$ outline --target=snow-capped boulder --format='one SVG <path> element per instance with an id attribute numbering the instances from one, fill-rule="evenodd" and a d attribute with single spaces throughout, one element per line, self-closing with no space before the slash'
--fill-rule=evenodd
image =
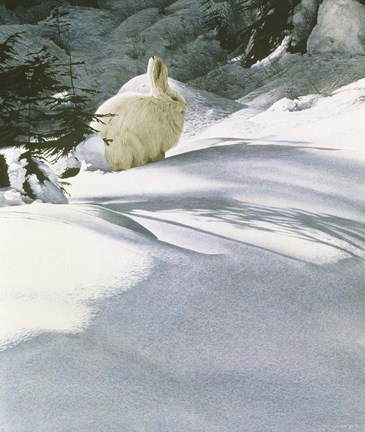
<path id="1" fill-rule="evenodd" d="M 339 53 L 347 55 L 365 55 L 365 6 L 355 0 L 324 0 L 319 9 L 318 16 L 318 22 L 308 39 L 307 47 L 308 53 Z"/>
<path id="2" fill-rule="evenodd" d="M 2 151 L 6 162 L 7 169 L 8 185 L 4 187 L 0 188 L 0 206 L 19 205 L 36 201 L 46 202 L 56 204 L 66 204 L 68 201 L 63 192 L 53 171 L 45 164 L 35 158 L 27 157 L 23 150 L 9 148 Z"/>

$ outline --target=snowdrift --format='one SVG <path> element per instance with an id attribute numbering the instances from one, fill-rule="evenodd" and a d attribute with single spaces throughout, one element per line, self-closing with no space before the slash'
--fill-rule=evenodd
<path id="1" fill-rule="evenodd" d="M 239 432 L 244 431 L 310 432 L 343 428 L 361 430 L 364 324 L 363 316 L 365 268 L 364 151 L 364 105 L 365 83 L 364 79 L 327 96 L 308 96 L 295 100 L 282 99 L 265 112 L 250 106 L 210 125 L 194 137 L 188 135 L 167 159 L 128 171 L 108 173 L 85 171 L 72 179 L 70 205 L 42 204 L 0 209 L 1 225 L 0 261 L 5 266 L 0 275 L 1 316 L 0 414 L 5 431 L 114 431 Z M 215 101 L 219 112 L 228 107 Z"/>

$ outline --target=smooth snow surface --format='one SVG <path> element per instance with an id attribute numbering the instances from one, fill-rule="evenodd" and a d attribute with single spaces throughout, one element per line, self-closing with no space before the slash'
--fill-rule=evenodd
<path id="1" fill-rule="evenodd" d="M 0 414 L 2 430 L 21 432 L 142 432 L 310 432 L 364 429 L 364 368 L 365 194 L 364 109 L 365 79 L 327 95 L 308 95 L 298 99 L 282 99 L 266 110 L 251 105 L 202 129 L 193 137 L 187 133 L 166 160 L 123 172 L 84 171 L 70 181 L 70 206 L 36 205 L 1 208 L 1 270 L 2 344 L 0 371 Z"/>
<path id="2" fill-rule="evenodd" d="M 87 213 L 87 208 L 41 206 L 34 204 L 31 211 L 27 206 L 18 211 L 4 209 L 0 229 L 2 244 L 0 248 L 0 260 L 5 271 L 0 273 L 0 296 L 1 300 L 0 329 L 0 350 L 10 344 L 46 331 L 71 332 L 80 331 L 90 320 L 92 301 L 127 289 L 143 278 L 153 261 L 121 241 L 103 235 L 104 228 L 99 219 Z"/>

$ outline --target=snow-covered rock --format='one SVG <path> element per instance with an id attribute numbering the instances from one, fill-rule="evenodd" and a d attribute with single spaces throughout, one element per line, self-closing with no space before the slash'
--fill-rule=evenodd
<path id="1" fill-rule="evenodd" d="M 64 204 L 68 202 L 58 182 L 57 177 L 50 167 L 35 158 L 30 159 L 33 167 L 29 168 L 29 162 L 24 158 L 24 150 L 8 148 L 1 151 L 6 158 L 8 175 L 10 186 L 0 189 L 0 206 L 19 205 L 36 201 L 57 204 Z"/>
<path id="2" fill-rule="evenodd" d="M 335 53 L 347 56 L 358 55 L 365 55 L 365 6 L 356 0 L 324 0 L 319 9 L 318 16 L 318 22 L 311 34 L 308 40 L 307 47 L 309 53 Z"/>
<path id="3" fill-rule="evenodd" d="M 35 172 L 31 174 L 27 173 L 26 181 L 29 186 L 31 190 L 35 200 L 40 201 L 45 203 L 60 204 L 67 204 L 68 201 L 61 188 L 56 175 L 50 167 L 44 163 L 32 157 L 32 159 L 38 170 L 43 174 L 44 178 L 39 178 Z"/>

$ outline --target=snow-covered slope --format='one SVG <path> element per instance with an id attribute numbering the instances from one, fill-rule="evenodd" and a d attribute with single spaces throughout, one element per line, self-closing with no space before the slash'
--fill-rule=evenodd
<path id="1" fill-rule="evenodd" d="M 295 100 L 283 99 L 264 112 L 255 105 L 243 109 L 201 131 L 199 135 L 183 140 L 166 160 L 118 173 L 84 172 L 72 179 L 70 205 L 34 205 L 0 209 L 1 229 L 0 262 L 4 265 L 0 274 L 1 341 L 0 366 L 0 414 L 3 431 L 97 432 L 101 431 L 192 432 L 309 432 L 345 429 L 363 430 L 364 321 L 363 317 L 365 268 L 364 147 L 364 79 L 327 96 L 311 95 Z"/>
<path id="2" fill-rule="evenodd" d="M 329 95 L 317 94 L 311 94 L 293 99 L 283 98 L 273 104 L 265 111 L 259 109 L 255 101 L 246 107 L 220 122 L 218 122 L 207 130 L 202 132 L 196 137 L 197 141 L 207 138 L 225 137 L 230 131 L 234 131 L 235 135 L 238 139 L 245 139 L 250 141 L 260 139 L 264 139 L 270 142 L 281 142 L 282 140 L 300 143 L 304 143 L 308 148 L 319 145 L 337 151 L 341 150 L 341 157 L 345 154 L 356 159 L 363 159 L 365 150 L 364 143 L 364 128 L 363 119 L 365 115 L 365 78 L 351 84 L 340 88 L 334 91 Z M 270 95 L 262 94 L 261 99 L 265 105 L 265 99 L 270 100 Z M 193 141 L 189 141 L 192 148 L 198 145 Z"/>

